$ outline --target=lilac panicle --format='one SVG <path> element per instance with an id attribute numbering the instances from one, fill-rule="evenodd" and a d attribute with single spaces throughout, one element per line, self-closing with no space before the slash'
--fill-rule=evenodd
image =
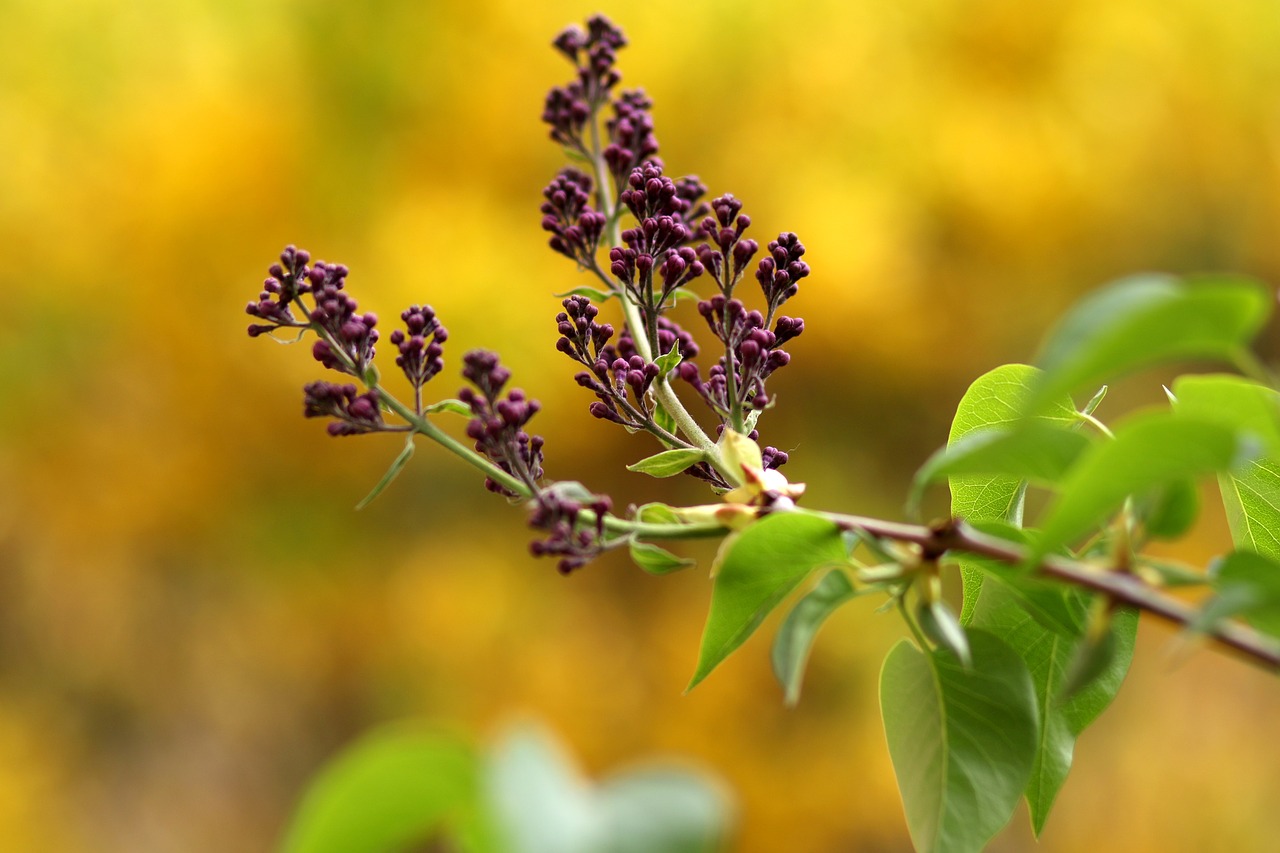
<path id="1" fill-rule="evenodd" d="M 371 313 L 357 314 L 357 302 L 344 291 L 348 268 L 344 265 L 316 261 L 309 273 L 310 288 L 315 304 L 309 319 L 324 333 L 313 347 L 313 356 L 326 367 L 362 378 L 375 353 L 374 344 L 378 339 L 376 315 Z M 334 352 L 333 343 L 337 344 L 339 352 Z"/>
<path id="2" fill-rule="evenodd" d="M 389 339 L 400 351 L 395 361 L 416 391 L 443 369 L 443 346 L 448 336 L 447 329 L 440 324 L 432 308 L 413 305 L 400 315 L 406 326 L 406 331 L 394 330 Z"/>
<path id="3" fill-rule="evenodd" d="M 748 311 L 739 299 L 726 299 L 721 293 L 699 303 L 698 308 L 713 333 L 726 345 L 726 355 L 710 369 L 708 379 L 704 381 L 692 365 L 681 365 L 678 375 L 694 387 L 712 409 L 723 418 L 731 413 L 735 400 L 730 399 L 728 375 L 732 371 L 736 401 L 743 411 L 760 411 L 771 402 L 764 383 L 773 372 L 789 363 L 790 355 L 781 349 L 778 335 L 764 327 L 765 317 L 758 311 Z M 803 322 L 789 318 L 780 318 L 779 323 L 790 336 L 788 340 L 797 336 L 803 328 Z"/>
<path id="4" fill-rule="evenodd" d="M 310 254 L 289 244 L 280 255 L 280 262 L 272 265 L 257 301 L 248 303 L 245 312 L 251 316 L 267 321 L 263 324 L 253 324 L 248 327 L 248 336 L 253 337 L 273 331 L 277 328 L 304 326 L 292 313 L 291 306 L 295 299 L 311 290 L 308 279 Z"/>
<path id="5" fill-rule="evenodd" d="M 768 244 L 768 256 L 760 260 L 756 275 L 768 304 L 770 317 L 774 314 L 779 306 L 797 293 L 799 280 L 810 275 L 809 265 L 799 259 L 805 254 L 805 247 L 793 232 L 785 232 Z"/>
<path id="6" fill-rule="evenodd" d="M 588 20 L 586 32 L 575 26 L 564 30 L 552 43 L 577 69 L 577 79 L 565 86 L 553 88 L 546 97 L 542 119 L 551 128 L 550 135 L 556 142 L 579 151 L 586 151 L 583 132 L 602 106 L 607 103 L 612 89 L 621 80 L 616 68 L 616 52 L 627 44 L 625 35 L 606 18 L 597 14 Z"/>
<path id="7" fill-rule="evenodd" d="M 581 567 L 605 550 L 604 519 L 613 506 L 609 497 L 601 495 L 592 495 L 584 499 L 578 499 L 558 493 L 553 488 L 541 491 L 535 500 L 529 521 L 531 527 L 548 531 L 547 539 L 531 542 L 530 552 L 536 556 L 560 556 L 557 568 L 563 575 Z M 594 523 L 587 527 L 579 528 L 580 518 L 584 508 L 594 513 Z"/>
<path id="8" fill-rule="evenodd" d="M 330 417 L 336 419 L 326 427 L 331 436 L 353 435 L 380 431 L 384 428 L 378 396 L 374 390 L 358 395 L 356 386 L 349 384 L 342 385 L 317 380 L 304 387 L 304 417 Z"/>
<path id="9" fill-rule="evenodd" d="M 711 215 L 705 217 L 701 223 L 701 232 L 711 241 L 698 246 L 698 258 L 711 273 L 726 296 L 731 296 L 735 284 L 740 280 L 751 260 L 758 250 L 758 243 L 751 239 L 742 239 L 743 234 L 751 223 L 750 217 L 741 213 L 742 202 L 729 193 L 712 200 L 710 204 Z M 725 269 L 726 258 L 730 260 L 729 268 Z"/>
<path id="10" fill-rule="evenodd" d="M 661 164 L 657 157 L 659 146 L 654 131 L 654 122 L 650 111 L 654 105 L 642 89 L 623 91 L 613 103 L 614 116 L 604 125 L 610 142 L 603 151 L 602 156 L 616 187 L 622 188 L 633 169 L 637 168 L 649 160 Z"/>
<path id="11" fill-rule="evenodd" d="M 527 399 L 521 389 L 513 389 L 503 399 L 502 391 L 511 373 L 500 365 L 497 354 L 477 349 L 464 355 L 463 375 L 475 388 L 464 387 L 459 393 L 459 399 L 471 409 L 473 416 L 467 427 L 467 435 L 475 441 L 475 449 L 503 470 L 536 491 L 538 482 L 543 474 L 541 465 L 543 440 L 540 436 L 531 436 L 523 429 L 540 408 L 539 402 Z M 491 478 L 486 478 L 486 488 L 509 497 L 519 496 Z"/>
<path id="12" fill-rule="evenodd" d="M 586 266 L 592 265 L 606 222 L 606 217 L 592 208 L 589 203 L 593 182 L 589 176 L 575 169 L 566 168 L 543 190 L 544 202 L 540 209 L 543 215 L 542 228 L 554 234 L 549 242 L 552 249 Z"/>

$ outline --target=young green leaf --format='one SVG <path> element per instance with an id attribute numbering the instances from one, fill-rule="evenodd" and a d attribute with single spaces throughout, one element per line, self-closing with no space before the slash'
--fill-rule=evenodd
<path id="1" fill-rule="evenodd" d="M 1156 274 L 1144 274 L 1120 280 L 1081 301 L 1066 316 L 1044 344 L 1038 363 L 1046 373 L 1026 403 L 1026 412 L 1036 412 L 1065 393 L 1162 362 L 1194 358 L 1236 359 L 1265 322 L 1271 307 L 1270 293 L 1261 284 L 1247 278 L 1224 276 L 1185 278 Z"/>
<path id="2" fill-rule="evenodd" d="M 656 425 L 660 428 L 673 435 L 677 434 L 678 426 L 674 416 L 660 403 L 655 405 L 653 413 L 653 418 Z"/>
<path id="3" fill-rule="evenodd" d="M 966 631 L 950 607 L 944 600 L 939 599 L 931 601 L 920 601 L 916 615 L 917 622 L 924 635 L 939 648 L 949 651 L 967 668 L 973 664 Z"/>
<path id="4" fill-rule="evenodd" d="M 635 519 L 645 523 L 658 524 L 675 524 L 682 523 L 682 519 L 671 506 L 658 502 L 650 502 L 642 505 L 635 510 Z"/>
<path id="5" fill-rule="evenodd" d="M 1062 482 L 1059 497 L 1048 511 L 1042 525 L 1042 533 L 1027 557 L 1030 563 L 1087 532 L 1121 506 L 1126 497 L 1164 487 L 1177 480 L 1231 470 L 1250 456 L 1250 446 L 1236 432 L 1219 424 L 1166 412 L 1155 412 L 1135 416 L 1116 430 L 1115 440 L 1092 445 Z"/>
<path id="6" fill-rule="evenodd" d="M 658 357 L 655 363 L 659 369 L 659 377 L 664 378 L 674 370 L 683 360 L 683 355 L 680 349 L 680 342 L 676 341 L 668 352 Z"/>
<path id="7" fill-rule="evenodd" d="M 1173 480 L 1134 501 L 1134 515 L 1149 537 L 1160 539 L 1175 539 L 1185 535 L 1194 523 L 1200 508 L 1199 493 L 1194 480 L 1182 478 Z"/>
<path id="8" fill-rule="evenodd" d="M 827 519 L 800 511 L 772 513 L 741 531 L 723 556 L 714 584 L 710 610 L 701 643 L 697 667 L 688 689 L 692 689 L 732 652 L 745 641 L 774 607 L 816 568 L 842 565 L 846 560 L 845 546 L 838 527 Z"/>
<path id="9" fill-rule="evenodd" d="M 983 631 L 971 631 L 968 638 L 973 660 L 968 669 L 947 651 L 923 652 L 904 639 L 886 657 L 880 680 L 881 705 L 890 754 L 903 800 L 910 835 L 917 850 L 926 853 L 977 853 L 1008 821 L 1031 776 L 1039 724 L 1031 676 L 1019 655 L 997 638 Z"/>
<path id="10" fill-rule="evenodd" d="M 470 418 L 473 414 L 469 406 L 457 399 L 446 399 L 426 406 L 423 410 L 425 414 L 433 414 L 441 412 L 447 412 Z"/>
<path id="11" fill-rule="evenodd" d="M 587 286 L 581 286 L 563 293 L 554 294 L 555 298 L 563 299 L 572 296 L 584 296 L 596 303 L 602 303 L 615 296 L 615 293 L 601 290 Z"/>
<path id="12" fill-rule="evenodd" d="M 948 447 L 960 442 L 965 436 L 986 429 L 1012 425 L 1020 421 L 1027 397 L 1038 380 L 1039 372 L 1036 368 L 1019 364 L 1010 364 L 995 368 L 974 381 L 959 402 L 949 435 Z M 957 474 L 949 478 L 952 515 L 971 521 L 996 520 L 1021 524 L 1024 487 L 1018 477 L 1007 474 Z M 964 590 L 961 622 L 967 621 L 983 581 L 983 572 L 959 559 Z M 1067 427 L 1076 423 L 1078 416 L 1070 399 L 1063 397 L 1044 417 L 1050 426 Z"/>
<path id="13" fill-rule="evenodd" d="M 694 448 L 681 448 L 661 452 L 631 465 L 627 466 L 627 470 L 646 474 L 658 478 L 670 477 L 681 473 L 693 465 L 704 459 L 704 451 Z"/>
<path id="14" fill-rule="evenodd" d="M 400 474 L 414 454 L 415 447 L 411 433 L 406 439 L 405 446 L 393 461 L 383 476 L 373 488 L 354 508 L 358 511 L 364 509 L 384 491 Z"/>
<path id="15" fill-rule="evenodd" d="M 772 663 L 775 676 L 784 690 L 786 706 L 793 707 L 798 703 L 807 662 L 814 639 L 822 624 L 839 607 L 859 594 L 843 570 L 833 570 L 825 575 L 815 588 L 798 601 L 787 616 L 775 637 L 772 652 Z"/>
<path id="16" fill-rule="evenodd" d="M 284 853 L 345 853 L 354 849 L 374 853 L 396 853 L 414 844 L 421 844 L 475 812 L 479 794 L 477 760 L 469 746 L 454 737 L 431 730 L 401 725 L 373 731 L 339 754 L 311 782 L 291 822 L 281 848 Z"/>
<path id="17" fill-rule="evenodd" d="M 1253 460 L 1238 469 L 1219 476 L 1219 484 L 1233 541 L 1237 548 L 1252 550 L 1280 560 L 1280 392 L 1234 376 L 1186 376 L 1174 382 L 1174 393 L 1178 400 L 1177 410 L 1181 413 L 1222 423 L 1258 436 L 1267 448 L 1265 457 Z"/>
<path id="18" fill-rule="evenodd" d="M 680 557 L 662 548 L 652 544 L 633 540 L 630 544 L 630 555 L 634 563 L 640 568 L 648 573 L 658 575 L 666 574 L 693 566 L 696 561 Z"/>

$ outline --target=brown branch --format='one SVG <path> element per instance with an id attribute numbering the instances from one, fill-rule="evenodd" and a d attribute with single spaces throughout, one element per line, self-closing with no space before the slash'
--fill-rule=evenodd
<path id="1" fill-rule="evenodd" d="M 939 556 L 948 551 L 962 551 L 1017 566 L 1025 563 L 1026 551 L 1018 545 L 982 533 L 958 519 L 927 527 L 843 514 L 823 513 L 843 529 L 864 532 L 874 537 L 918 545 L 926 556 Z M 1039 575 L 1106 595 L 1115 602 L 1138 609 L 1184 628 L 1194 623 L 1199 613 L 1195 608 L 1163 594 L 1132 573 L 1108 571 L 1084 562 L 1051 555 L 1043 558 L 1033 571 Z M 1253 664 L 1272 671 L 1280 671 L 1280 643 L 1241 623 L 1224 621 L 1206 628 L 1204 632 L 1209 638 Z"/>

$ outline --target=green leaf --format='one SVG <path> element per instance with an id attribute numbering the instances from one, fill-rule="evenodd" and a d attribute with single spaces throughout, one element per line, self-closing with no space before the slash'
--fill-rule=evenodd
<path id="1" fill-rule="evenodd" d="M 683 519 L 678 515 L 672 507 L 664 503 L 656 502 L 650 502 L 642 505 L 635 510 L 635 520 L 645 523 L 658 524 L 676 524 L 683 523 Z"/>
<path id="2" fill-rule="evenodd" d="M 406 439 L 405 446 L 393 461 L 383 476 L 373 488 L 354 508 L 358 511 L 364 509 L 384 491 L 400 474 L 414 454 L 415 450 L 412 433 Z"/>
<path id="3" fill-rule="evenodd" d="M 657 478 L 665 478 L 680 474 L 688 468 L 704 459 L 705 455 L 702 450 L 694 448 L 680 448 L 661 452 L 631 465 L 627 466 L 627 470 L 635 472 L 644 473 Z"/>
<path id="4" fill-rule="evenodd" d="M 1134 516 L 1143 526 L 1148 536 L 1161 539 L 1175 539 L 1184 535 L 1189 531 L 1198 515 L 1200 506 L 1199 494 L 1194 480 L 1183 478 L 1173 480 L 1134 501 Z"/>
<path id="5" fill-rule="evenodd" d="M 787 616 L 775 637 L 772 652 L 772 663 L 775 676 L 784 690 L 786 706 L 793 707 L 798 703 L 809 654 L 818 631 L 827 618 L 843 604 L 859 594 L 843 570 L 833 570 L 825 575 L 815 588 L 798 601 Z"/>
<path id="6" fill-rule="evenodd" d="M 746 640 L 773 608 L 814 570 L 821 567 L 843 565 L 846 560 L 845 546 L 839 528 L 827 519 L 801 511 L 772 513 L 739 532 L 723 555 L 714 583 L 709 616 L 702 638 L 696 670 L 687 691 L 697 685 L 726 657 Z"/>
<path id="7" fill-rule="evenodd" d="M 880 680 L 881 706 L 890 753 L 903 801 L 910 835 L 917 850 L 926 853 L 965 853 L 980 850 L 1008 821 L 1031 775 L 1039 723 L 1031 677 L 1019 655 L 998 639 L 983 631 L 970 631 L 969 642 L 973 658 L 972 668 L 965 668 L 949 651 L 922 652 L 904 639 L 886 657 Z"/>
<path id="8" fill-rule="evenodd" d="M 653 418 L 656 425 L 667 432 L 673 435 L 677 434 L 678 426 L 674 416 L 660 403 L 656 403 L 653 412 Z"/>
<path id="9" fill-rule="evenodd" d="M 1109 667 L 1099 679 L 1068 702 L 1061 701 L 1069 671 L 1086 628 L 1091 595 L 1034 577 L 1006 564 L 974 559 L 970 564 L 989 571 L 967 625 L 990 632 L 1018 651 L 1032 675 L 1041 725 L 1037 741 L 1035 765 L 1026 795 L 1034 830 L 1039 834 L 1070 768 L 1076 738 L 1105 709 L 1121 686 L 1131 660 L 1137 628 L 1137 615 L 1124 609 L 1114 614 L 1111 627 L 1116 636 L 1115 654 Z M 1026 545 L 1030 532 L 989 521 L 975 526 L 984 533 Z"/>
<path id="10" fill-rule="evenodd" d="M 1061 483 L 1060 494 L 1043 519 L 1040 536 L 1028 555 L 1029 564 L 1100 524 L 1131 495 L 1145 493 L 1178 480 L 1229 470 L 1250 456 L 1249 444 L 1240 440 L 1236 433 L 1222 425 L 1162 411 L 1137 415 L 1116 429 L 1115 440 L 1092 445 Z"/>
<path id="11" fill-rule="evenodd" d="M 1046 373 L 1025 405 L 1028 412 L 1036 412 L 1062 394 L 1162 362 L 1195 358 L 1236 359 L 1261 327 L 1270 312 L 1271 298 L 1266 288 L 1251 279 L 1229 276 L 1182 278 L 1158 274 L 1144 274 L 1120 280 L 1079 302 L 1066 316 L 1044 344 L 1038 362 Z"/>
<path id="12" fill-rule="evenodd" d="M 966 633 L 958 618 L 944 600 L 939 599 L 929 602 L 921 601 L 917 609 L 916 617 L 919 626 L 927 638 L 939 648 L 950 651 L 966 668 L 972 666 L 972 658 Z"/>
<path id="13" fill-rule="evenodd" d="M 329 762 L 310 783 L 291 822 L 281 849 L 286 853 L 345 853 L 356 850 L 372 853 L 397 853 L 411 845 L 424 843 L 470 813 L 474 818 L 478 795 L 477 762 L 469 746 L 454 737 L 427 729 L 403 725 L 384 728 L 366 735 Z"/>
<path id="14" fill-rule="evenodd" d="M 601 845 L 589 849 L 586 853 L 711 853 L 722 849 L 729 825 L 728 798 L 719 785 L 690 771 L 655 767 L 638 769 L 606 780 L 599 787 L 600 808 L 606 819 L 606 838 Z"/>
<path id="15" fill-rule="evenodd" d="M 974 381 L 959 402 L 949 435 L 948 448 L 976 431 L 1019 423 L 1028 395 L 1040 376 L 1036 368 L 1019 364 L 1010 364 L 995 368 Z M 959 474 L 949 478 L 952 515 L 970 521 L 999 520 L 1021 525 L 1024 488 L 1018 477 L 1005 474 L 985 475 Z M 983 581 L 983 572 L 959 559 L 964 591 L 961 622 L 967 621 Z M 1068 426 L 1079 420 L 1074 406 L 1068 398 L 1062 398 L 1044 417 L 1051 425 Z"/>
<path id="16" fill-rule="evenodd" d="M 1266 457 L 1250 461 L 1237 470 L 1219 476 L 1219 484 L 1233 541 L 1237 548 L 1250 550 L 1280 560 L 1280 449 L 1280 392 L 1234 376 L 1206 376 L 1201 377 L 1182 377 L 1173 384 L 1179 412 L 1241 429 L 1258 436 L 1268 448 Z"/>
<path id="17" fill-rule="evenodd" d="M 573 296 L 584 296 L 597 303 L 602 303 L 615 296 L 615 294 L 611 292 L 601 290 L 587 286 L 581 286 L 566 292 L 554 294 L 556 298 L 564 299 Z"/>
<path id="18" fill-rule="evenodd" d="M 488 798 L 505 843 L 500 849 L 512 853 L 710 853 L 718 849 L 728 823 L 728 803 L 719 785 L 699 774 L 675 768 L 647 767 L 616 776 L 597 786 L 585 778 L 550 737 L 534 728 L 515 731 L 500 741 L 491 758 L 488 779 Z"/>
<path id="19" fill-rule="evenodd" d="M 660 575 L 666 574 L 695 565 L 695 560 L 680 557 L 662 548 L 652 544 L 633 540 L 630 544 L 630 556 L 634 563 L 643 570 L 651 574 Z"/>
<path id="20" fill-rule="evenodd" d="M 1262 632 L 1280 638 L 1280 562 L 1249 551 L 1239 551 L 1228 555 L 1213 567 L 1215 595 L 1204 607 L 1193 629 L 1204 630 L 1226 618 L 1241 617 Z"/>
<path id="21" fill-rule="evenodd" d="M 1051 485 L 1059 479 L 1089 444 L 1089 440 L 1079 432 L 1048 421 L 1032 420 L 1010 427 L 985 428 L 964 434 L 933 455 L 916 474 L 910 505 L 916 506 L 928 485 L 944 478 L 965 475 L 1005 476 L 1042 485 Z"/>
<path id="22" fill-rule="evenodd" d="M 445 399 L 424 407 L 424 414 L 433 414 L 441 412 L 447 412 L 470 418 L 474 414 L 468 405 L 457 399 Z"/>
<path id="23" fill-rule="evenodd" d="M 669 351 L 658 358 L 655 363 L 659 369 L 659 378 L 664 378 L 670 374 L 683 360 L 683 355 L 680 349 L 680 342 L 677 340 Z"/>

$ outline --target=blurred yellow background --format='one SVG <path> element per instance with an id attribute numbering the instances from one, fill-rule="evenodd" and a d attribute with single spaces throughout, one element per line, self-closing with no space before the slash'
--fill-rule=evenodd
<path id="1" fill-rule="evenodd" d="M 651 481 L 621 470 L 654 447 L 590 418 L 571 363 L 554 351 L 556 293 L 584 283 L 538 230 L 540 191 L 562 162 L 538 120 L 545 90 L 571 76 L 549 40 L 597 8 L 576 3 L 268 0 L 0 0 L 0 803 L 0 849 L 30 851 L 257 851 L 271 848 L 305 780 L 333 750 L 376 722 L 417 715 L 489 732 L 515 712 L 544 718 L 595 773 L 655 753 L 680 753 L 721 773 L 739 798 L 738 851 L 893 851 L 909 849 L 875 700 L 878 663 L 901 629 L 864 602 L 841 611 L 821 635 L 799 709 L 785 711 L 766 660 L 772 623 L 702 686 L 685 697 L 710 590 L 703 570 L 650 579 L 615 555 L 568 579 L 527 555 L 524 522 L 458 461 L 424 444 L 403 477 L 366 511 L 351 510 L 399 448 L 395 438 L 327 438 L 320 423 L 301 419 L 301 384 L 322 374 L 305 350 L 245 338 L 243 307 L 286 242 L 351 266 L 353 294 L 389 322 L 410 302 L 431 302 L 452 334 L 436 393 L 453 395 L 462 351 L 495 347 L 546 411 L 533 424 L 547 437 L 547 474 L 610 492 L 617 502 L 706 500 L 696 482 Z M 897 516 L 913 467 L 944 440 L 951 412 L 969 380 L 1000 362 L 1030 359 L 1045 327 L 1080 293 L 1126 271 L 1232 269 L 1280 282 L 1280 12 L 1270 0 L 754 2 L 652 0 L 603 8 L 633 41 L 620 57 L 625 84 L 650 92 L 667 167 L 744 198 L 761 243 L 783 229 L 800 233 L 814 271 L 791 306 L 809 325 L 771 386 L 781 404 L 762 421 L 764 440 L 794 452 L 788 476 L 809 483 L 811 505 Z M 1040 847 L 1047 851 L 1264 851 L 1280 838 L 1280 692 L 1273 678 L 1206 651 L 1174 666 L 1167 628 L 1145 624 L 1131 681 L 1082 747 Z M 1181 551 L 1201 561 L 1225 547 L 1225 527 L 1212 507 L 1201 538 Z M 1023 850 L 1032 844 L 1022 813 L 993 850 Z"/>

